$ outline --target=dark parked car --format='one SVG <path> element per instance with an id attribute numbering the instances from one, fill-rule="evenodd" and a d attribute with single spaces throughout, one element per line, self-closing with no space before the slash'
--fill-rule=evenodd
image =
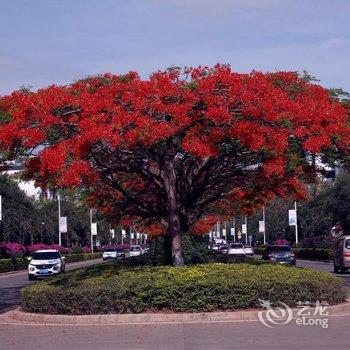
<path id="1" fill-rule="evenodd" d="M 229 246 L 228 244 L 224 244 L 220 246 L 219 251 L 224 254 L 226 254 L 228 252 Z"/>
<path id="2" fill-rule="evenodd" d="M 117 248 L 116 251 L 116 259 L 124 259 L 125 257 L 125 251 L 123 249 L 119 248 Z"/>
<path id="3" fill-rule="evenodd" d="M 272 262 L 275 262 L 288 265 L 295 265 L 296 263 L 295 259 L 295 255 L 290 246 L 285 245 L 283 246 L 272 245 L 268 247 L 263 255 L 262 259 L 264 260 L 268 260 Z"/>

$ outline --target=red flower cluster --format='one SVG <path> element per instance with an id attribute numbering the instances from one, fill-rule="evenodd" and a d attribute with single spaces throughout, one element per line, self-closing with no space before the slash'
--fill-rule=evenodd
<path id="1" fill-rule="evenodd" d="M 132 218 L 153 219 L 146 224 L 157 234 L 163 231 L 162 219 L 167 215 L 160 207 L 166 206 L 166 186 L 161 184 L 165 177 L 160 162 L 171 158 L 178 178 L 178 197 L 190 226 L 213 211 L 213 207 L 232 208 L 249 211 L 261 203 L 261 198 L 271 198 L 276 195 L 303 195 L 299 181 L 311 168 L 307 166 L 308 156 L 328 150 L 338 155 L 349 151 L 350 131 L 347 113 L 343 106 L 329 96 L 327 90 L 318 85 L 310 84 L 293 72 L 262 73 L 254 71 L 249 74 L 233 73 L 228 65 L 218 65 L 212 68 L 196 68 L 158 72 L 143 81 L 134 71 L 122 76 L 108 74 L 82 80 L 68 86 L 51 86 L 33 93 L 17 91 L 0 99 L 0 113 L 7 117 L 0 119 L 0 150 L 14 153 L 39 147 L 39 155 L 28 163 L 28 173 L 42 184 L 48 183 L 68 187 L 84 187 L 92 190 L 91 198 L 108 213 Z M 201 218 L 195 217 L 195 210 L 188 204 L 192 200 L 197 206 L 203 205 Z M 209 158 L 213 160 L 213 166 L 209 171 L 205 164 Z M 220 176 L 226 169 L 233 169 L 228 176 Z M 205 180 L 218 183 L 206 185 Z M 103 193 L 103 198 L 98 198 L 97 192 Z M 204 191 L 203 198 L 199 198 L 200 191 Z M 119 207 L 112 204 L 122 201 Z M 146 203 L 146 208 L 141 208 L 141 203 Z M 229 200 L 238 202 L 228 205 Z"/>

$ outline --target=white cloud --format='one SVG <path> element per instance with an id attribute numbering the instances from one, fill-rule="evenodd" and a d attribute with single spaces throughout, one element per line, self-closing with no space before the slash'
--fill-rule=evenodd
<path id="1" fill-rule="evenodd" d="M 345 38 L 341 37 L 338 37 L 334 38 L 330 38 L 325 40 L 321 43 L 319 47 L 322 49 L 330 49 L 342 47 L 349 47 L 349 40 Z"/>

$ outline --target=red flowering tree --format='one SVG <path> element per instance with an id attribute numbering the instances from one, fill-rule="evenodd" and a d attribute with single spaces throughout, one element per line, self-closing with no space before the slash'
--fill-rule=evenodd
<path id="1" fill-rule="evenodd" d="M 184 264 L 180 236 L 187 233 L 202 234 L 217 218 L 244 211 L 248 212 L 274 197 L 288 195 L 303 196 L 301 182 L 315 174 L 316 169 L 309 160 L 313 155 L 323 153 L 335 155 L 348 151 L 349 139 L 348 118 L 344 109 L 336 100 L 330 98 L 326 89 L 308 82 L 292 72 L 242 74 L 233 72 L 228 66 L 217 65 L 213 68 L 175 69 L 155 73 L 144 81 L 135 73 L 119 76 L 109 74 L 85 79 L 68 86 L 52 86 L 35 92 L 17 91 L 1 99 L 0 149 L 10 155 L 35 152 L 35 156 L 27 162 L 27 176 L 35 178 L 40 185 L 80 188 L 87 192 L 90 205 L 99 207 L 115 221 L 137 225 L 150 232 L 170 235 L 173 265 Z"/>

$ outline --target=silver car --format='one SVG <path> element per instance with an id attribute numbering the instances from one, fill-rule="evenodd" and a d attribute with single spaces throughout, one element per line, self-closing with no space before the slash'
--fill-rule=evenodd
<path id="1" fill-rule="evenodd" d="M 245 257 L 245 251 L 244 247 L 242 243 L 231 243 L 226 254 L 231 255 Z"/>
<path id="2" fill-rule="evenodd" d="M 338 239 L 335 245 L 334 254 L 334 272 L 337 273 L 343 273 L 347 272 L 348 269 L 350 269 L 350 235 L 346 236 L 343 236 Z"/>
<path id="3" fill-rule="evenodd" d="M 252 247 L 247 245 L 245 245 L 244 248 L 245 254 L 251 256 L 255 255 L 254 254 L 254 251 Z"/>

